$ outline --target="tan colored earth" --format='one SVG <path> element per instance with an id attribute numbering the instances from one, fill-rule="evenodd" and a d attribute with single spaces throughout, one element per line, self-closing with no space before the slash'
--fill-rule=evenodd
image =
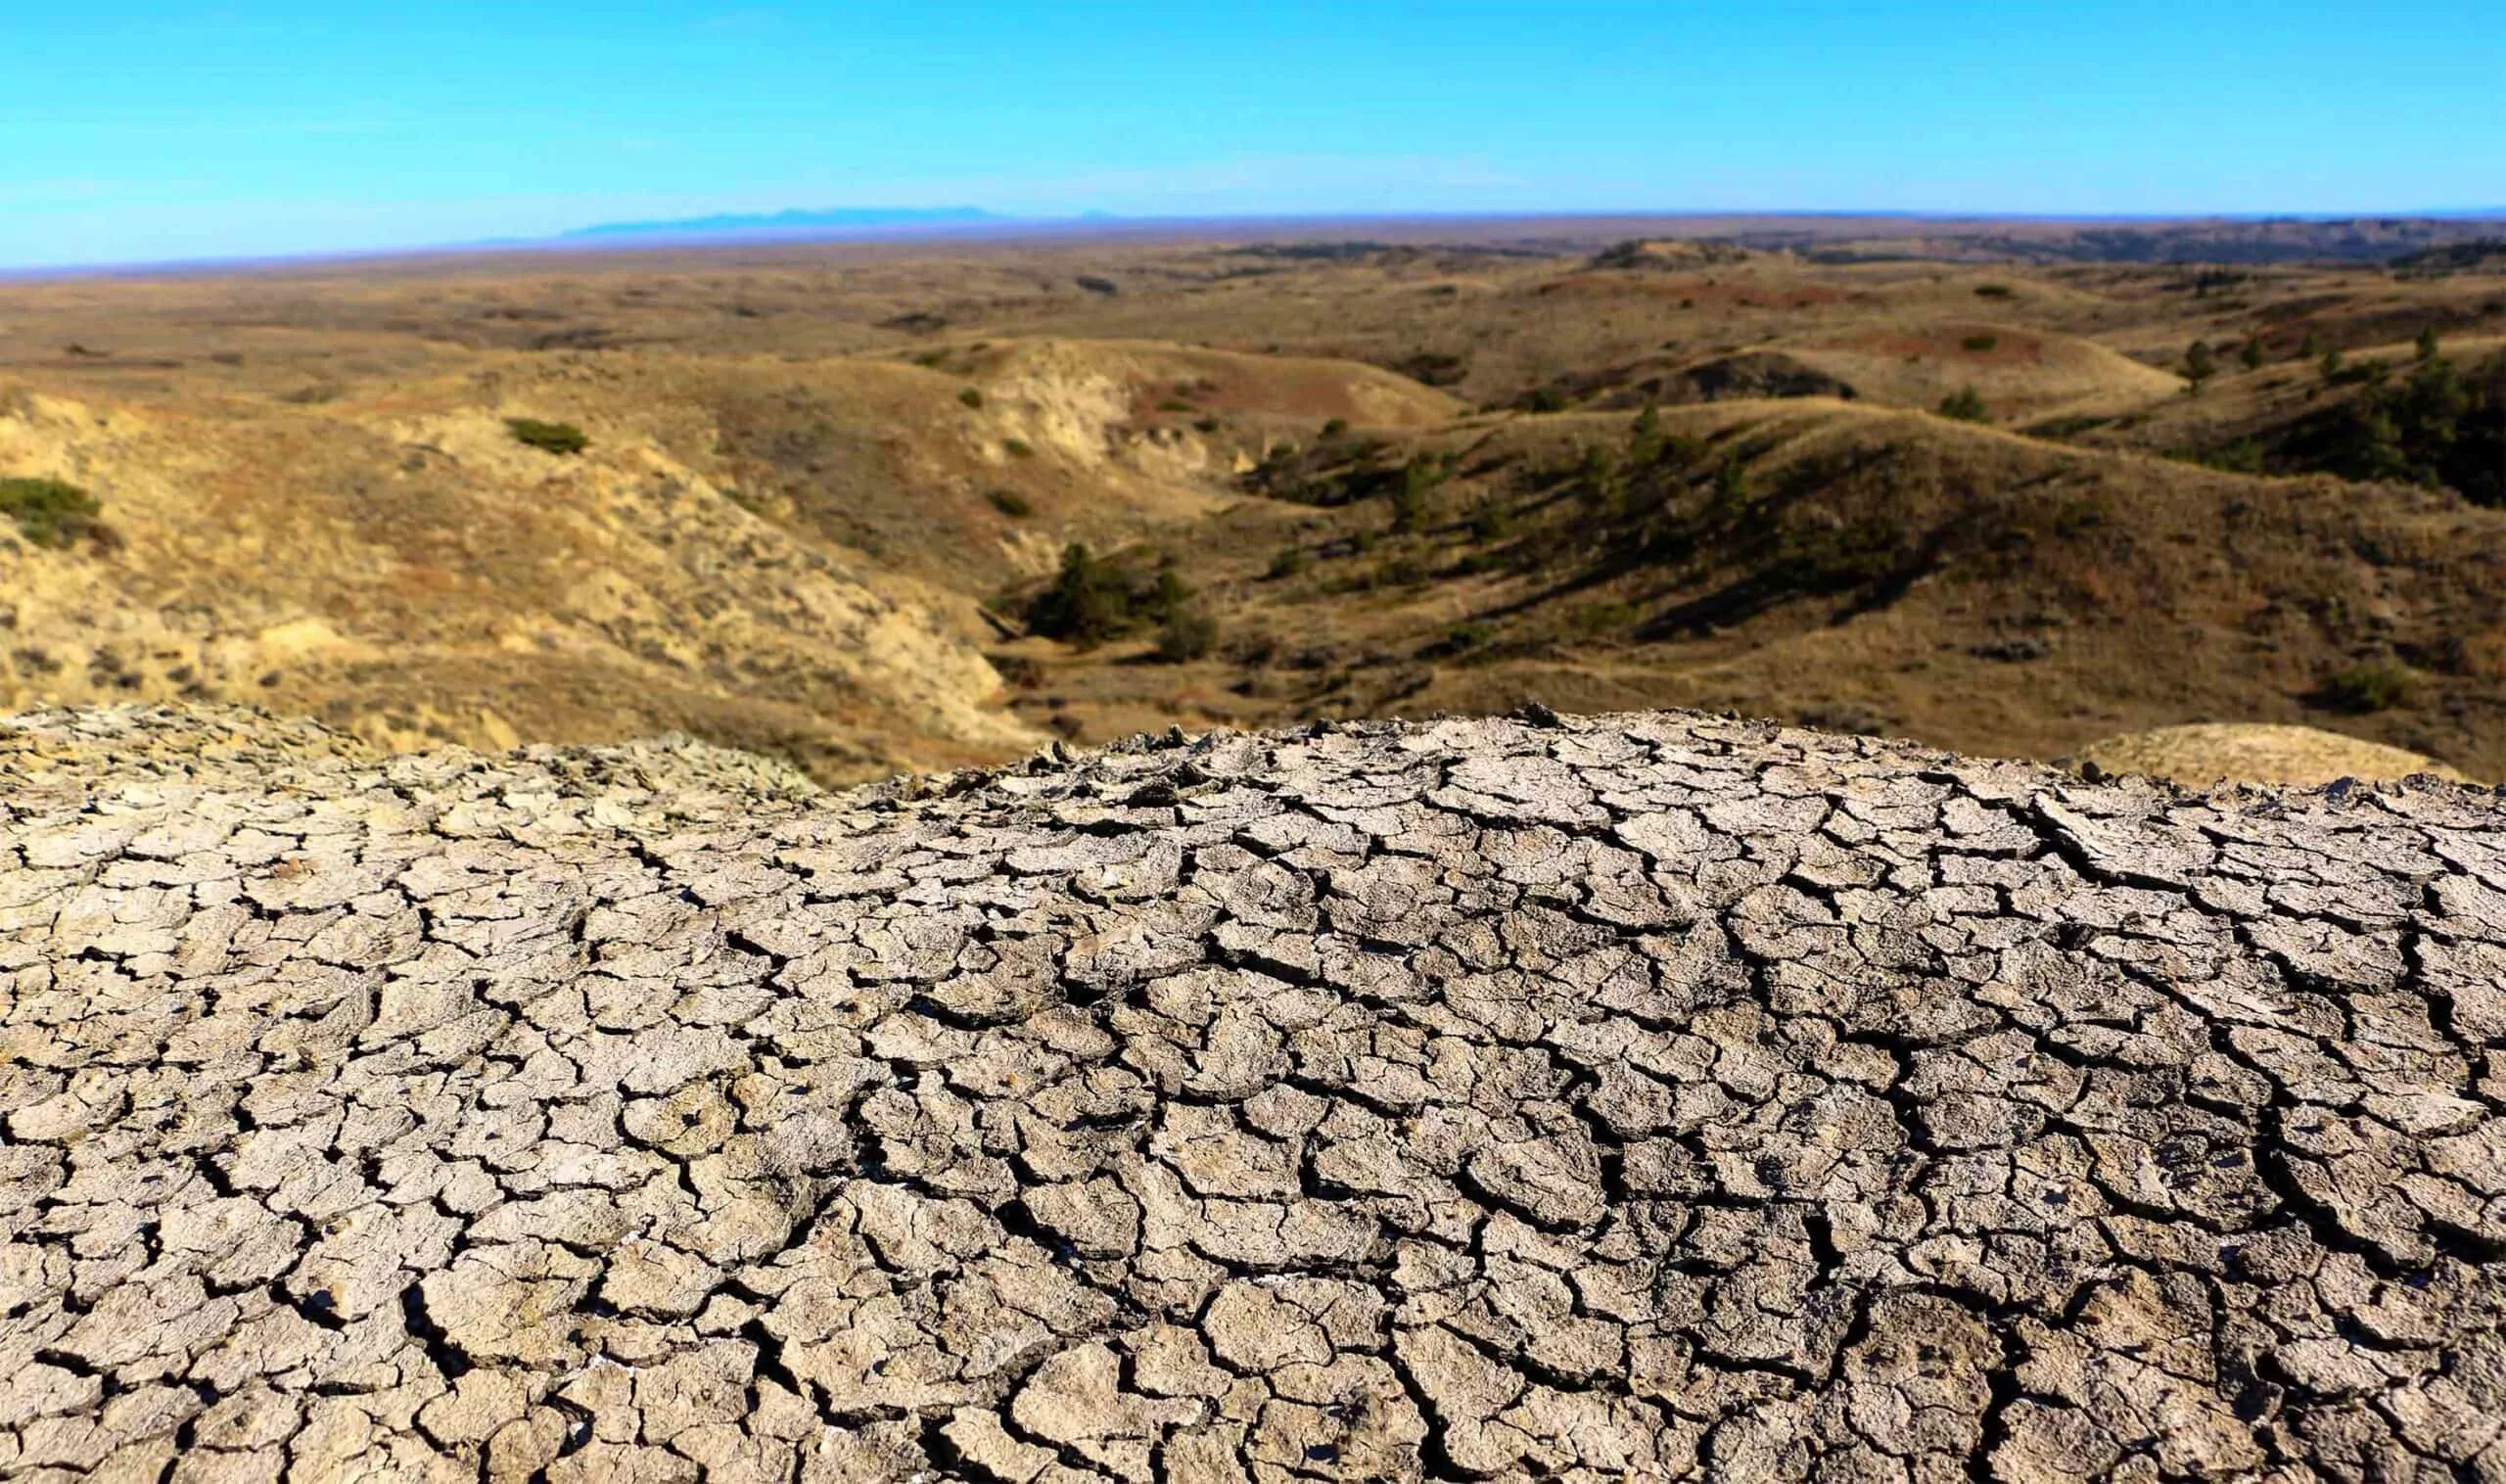
<path id="1" fill-rule="evenodd" d="M 2386 745 L 2305 726 L 2222 723 L 2195 723 L 2108 738 L 2080 750 L 2078 757 L 2112 772 L 2148 774 L 2198 787 L 2223 781 L 2308 786 L 2326 784 L 2344 778 L 2389 782 L 2421 773 L 2463 782 L 2464 774 L 2433 759 Z"/>
<path id="2" fill-rule="evenodd" d="M 2506 498 L 2425 446 L 2353 468 L 2359 409 L 2445 367 L 2469 450 L 2506 405 L 2506 261 L 2466 250 L 2414 265 L 2363 260 L 2459 240 L 2466 222 L 2069 224 L 1740 219 L 1376 223 L 1352 242 L 1284 229 L 503 254 L 0 282 L 0 483 L 65 481 L 96 500 L 95 534 L 54 545 L 0 518 L 0 705 L 238 702 L 320 719 L 385 748 L 601 743 L 673 730 L 789 761 L 826 784 L 980 764 L 1137 731 L 1510 710 L 1725 710 L 1993 755 L 2056 758 L 2092 739 L 2203 720 L 2313 725 L 2506 778 Z M 1084 636 L 1037 623 L 1035 601 L 1078 543 L 1147 590 L 1181 592 L 1195 641 L 1170 644 L 1157 611 Z M 513 418 L 574 425 L 580 453 L 526 447 Z M 2348 705 L 2352 672 L 2380 675 L 2375 712 Z M 2215 371 L 2195 395 L 2184 372 L 2199 341 Z"/>

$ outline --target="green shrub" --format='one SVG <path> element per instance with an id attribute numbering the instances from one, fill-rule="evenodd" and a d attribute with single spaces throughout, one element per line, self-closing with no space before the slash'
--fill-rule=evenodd
<path id="1" fill-rule="evenodd" d="M 1980 423 L 1987 420 L 1988 412 L 1983 399 L 1972 384 L 1940 401 L 1938 409 L 1940 415 L 1951 419 Z"/>
<path id="2" fill-rule="evenodd" d="M 1010 438 L 1002 440 L 1002 447 L 1010 456 L 1020 458 L 1030 458 L 1034 456 L 1035 451 L 1032 445 L 1021 440 L 1014 438 Z"/>
<path id="3" fill-rule="evenodd" d="M 1349 427 L 1347 420 L 1339 417 L 1334 417 L 1327 420 L 1321 429 L 1320 437 L 1324 440 L 1334 439 L 1346 433 Z"/>
<path id="4" fill-rule="evenodd" d="M 2325 686 L 2325 696 L 2340 709 L 2361 714 L 2380 713 L 2409 704 L 2416 689 L 2416 677 L 2407 668 L 2390 659 L 2362 663 L 2332 676 Z"/>
<path id="5" fill-rule="evenodd" d="M 1469 528 L 1472 536 L 1477 540 L 1490 541 L 1503 539 L 1510 533 L 1512 529 L 1511 513 L 1499 501 L 1491 499 L 1479 505 L 1471 516 Z"/>
<path id="6" fill-rule="evenodd" d="M 1737 448 L 1727 448 L 1724 459 L 1717 470 L 1708 511 L 1715 519 L 1727 521 L 1736 516 L 1748 501 L 1750 496 L 1746 471 Z"/>
<path id="7" fill-rule="evenodd" d="M 1274 556 L 1267 570 L 1267 578 L 1276 580 L 1291 578 L 1303 572 L 1307 563 L 1306 553 L 1300 548 L 1291 546 L 1281 548 Z"/>
<path id="8" fill-rule="evenodd" d="M 65 548 L 79 538 L 103 535 L 99 502 L 83 488 L 59 481 L 46 479 L 14 478 L 0 480 L 0 512 L 12 518 L 26 540 L 39 547 Z"/>
<path id="9" fill-rule="evenodd" d="M 1184 663 L 1204 658 L 1216 648 L 1219 631 L 1216 620 L 1198 606 L 1184 606 L 1170 615 L 1158 629 L 1156 653 L 1165 663 Z"/>
<path id="10" fill-rule="evenodd" d="M 968 386 L 960 391 L 957 398 L 962 404 L 970 409 L 980 409 L 984 404 L 983 394 L 977 389 Z"/>
<path id="11" fill-rule="evenodd" d="M 523 444 L 556 455 L 569 456 L 580 453 L 588 446 L 588 435 L 572 423 L 544 421 L 526 417 L 506 419 L 506 425 L 512 438 Z"/>
<path id="12" fill-rule="evenodd" d="M 1635 623 L 1636 611 L 1631 604 L 1613 602 L 1601 602 L 1583 605 L 1572 612 L 1569 618 L 1570 626 L 1577 632 L 1587 636 L 1596 636 L 1624 628 Z"/>
<path id="13" fill-rule="evenodd" d="M 2258 338 L 2250 337 L 2244 344 L 2240 350 L 2240 361 L 2249 371 L 2258 369 L 2265 361 L 2265 349 Z"/>
<path id="14" fill-rule="evenodd" d="M 2244 438 L 2196 454 L 2193 461 L 2209 467 L 2229 472 L 2257 475 L 2267 472 L 2265 452 L 2253 439 Z"/>
<path id="15" fill-rule="evenodd" d="M 1000 514 L 1014 518 L 1023 518 L 1033 513 L 1032 503 L 1025 497 L 1017 492 L 1006 488 L 993 488 L 987 492 L 986 498 Z"/>
<path id="16" fill-rule="evenodd" d="M 1528 410 L 1534 413 L 1554 413 L 1563 410 L 1566 404 L 1564 396 L 1554 389 L 1543 387 L 1529 394 L 1526 403 Z"/>
<path id="17" fill-rule="evenodd" d="M 1998 336 L 1990 334 L 1979 334 L 1966 337 L 1962 342 L 1962 348 L 1969 352 L 1989 352 L 1998 347 Z"/>
<path id="18" fill-rule="evenodd" d="M 1162 622 L 1173 618 L 1183 611 L 1192 594 L 1190 589 L 1183 580 L 1171 556 L 1161 560 L 1153 582 L 1144 604 L 1148 616 Z"/>
<path id="19" fill-rule="evenodd" d="M 1397 533 L 1412 533 L 1423 527 L 1429 514 L 1429 495 L 1442 479 L 1441 466 L 1430 459 L 1413 458 L 1404 467 L 1401 483 L 1392 495 L 1392 529 Z"/>
<path id="20" fill-rule="evenodd" d="M 1191 402 L 1178 398 L 1171 397 L 1160 400 L 1157 404 L 1157 411 L 1168 413 L 1191 413 L 1198 410 Z"/>
<path id="21" fill-rule="evenodd" d="M 2010 286 L 1997 283 L 1988 283 L 1976 286 L 1973 292 L 1979 298 L 2003 300 L 2013 298 L 2015 292 Z"/>

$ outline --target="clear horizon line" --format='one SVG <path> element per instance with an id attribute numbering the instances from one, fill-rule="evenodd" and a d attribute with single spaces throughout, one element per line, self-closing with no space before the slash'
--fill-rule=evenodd
<path id="1" fill-rule="evenodd" d="M 2498 221 L 2506 231 L 2506 205 L 2411 209 L 2289 209 L 2199 211 L 2002 211 L 1972 209 L 1857 208 L 1572 208 L 1544 209 L 1463 209 L 1389 211 L 1371 209 L 1130 214 L 1101 211 L 1021 214 L 975 207 L 784 208 L 785 212 L 972 210 L 982 219 L 901 221 L 891 224 L 799 226 L 780 232 L 767 225 L 778 212 L 723 212 L 644 222 L 596 222 L 536 235 L 261 254 L 213 255 L 195 257 L 104 259 L 63 264 L 0 264 L 0 281 L 233 271 L 520 251 L 625 252 L 661 244 L 679 247 L 965 239 L 1003 235 L 1021 228 L 1162 227 L 1190 225 L 1468 221 L 1688 220 L 1740 218 L 2052 223 L 2129 223 L 2411 221 Z M 720 218 L 753 218 L 760 228 L 672 231 L 673 224 Z"/>

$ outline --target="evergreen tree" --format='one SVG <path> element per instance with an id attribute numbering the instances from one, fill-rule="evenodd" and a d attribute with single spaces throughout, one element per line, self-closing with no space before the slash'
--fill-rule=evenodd
<path id="1" fill-rule="evenodd" d="M 1027 615 L 1031 628 L 1051 637 L 1063 638 L 1084 648 L 1113 637 L 1129 621 L 1129 597 L 1118 575 L 1097 561 L 1084 542 L 1067 545 L 1054 584 L 1037 596 Z"/>
<path id="2" fill-rule="evenodd" d="M 1392 496 L 1392 528 L 1394 532 L 1406 533 L 1419 530 L 1425 525 L 1429 512 L 1429 494 L 1441 478 L 1439 466 L 1428 459 L 1413 458 L 1404 468 L 1401 484 Z"/>
<path id="3" fill-rule="evenodd" d="M 1729 448 L 1717 471 L 1708 511 L 1715 519 L 1727 521 L 1735 517 L 1747 502 L 1749 497 L 1746 473 L 1737 448 Z"/>
<path id="4" fill-rule="evenodd" d="M 1628 462 L 1639 469 L 1650 467 L 1660 459 L 1665 447 L 1657 405 L 1648 399 L 1637 418 L 1631 432 L 1628 453 Z"/>
<path id="5" fill-rule="evenodd" d="M 1161 561 L 1150 605 L 1150 616 L 1162 622 L 1171 619 L 1183 610 L 1190 596 L 1190 590 L 1181 577 L 1172 556 Z"/>
<path id="6" fill-rule="evenodd" d="M 2198 394 L 2206 381 L 2216 373 L 2216 361 L 2214 352 L 2206 342 L 2198 340 L 2189 347 L 2185 357 L 2184 372 L 2193 393 Z"/>

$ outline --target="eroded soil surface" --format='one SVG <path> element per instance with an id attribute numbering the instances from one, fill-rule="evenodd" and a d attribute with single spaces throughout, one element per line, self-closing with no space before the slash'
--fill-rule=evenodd
<path id="1" fill-rule="evenodd" d="M 2506 1478 L 2505 832 L 2492 798 L 2448 784 L 2200 798 L 1876 743 L 1673 715 L 1382 724 L 1160 742 L 841 794 L 698 747 L 380 756 L 299 723 L 132 710 L 23 717 L 0 731 L 0 934 L 8 976 L 0 1114 L 0 1473 L 23 1478 Z"/>

